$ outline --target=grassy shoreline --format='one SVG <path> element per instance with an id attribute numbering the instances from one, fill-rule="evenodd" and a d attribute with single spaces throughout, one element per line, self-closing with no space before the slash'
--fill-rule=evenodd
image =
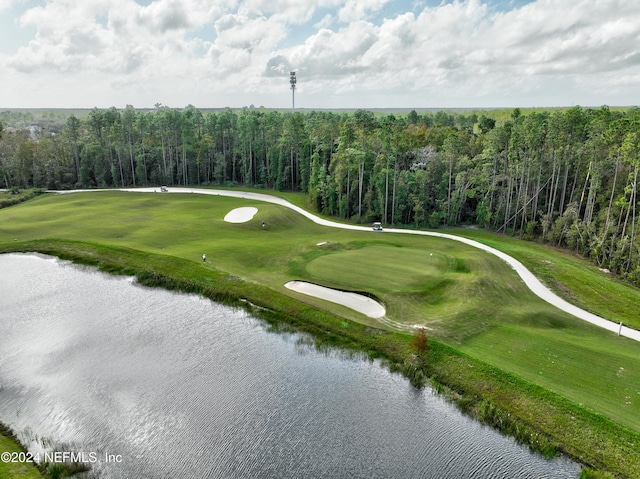
<path id="1" fill-rule="evenodd" d="M 20 461 L 13 460 L 11 461 L 0 461 L 0 478 L 25 479 L 56 479 L 64 477 L 77 477 L 89 478 L 94 476 L 87 472 L 92 469 L 86 464 L 80 463 L 63 462 L 51 463 L 43 461 L 39 463 L 30 460 L 24 460 L 22 456 L 17 456 Z M 0 453 L 6 453 L 19 454 L 28 452 L 26 447 L 22 443 L 11 428 L 0 421 Z M 26 457 L 30 459 L 34 458 Z"/>
<path id="2" fill-rule="evenodd" d="M 44 477 L 33 462 L 10 462 L 0 461 L 0 477 L 20 479 L 32 479 Z M 18 453 L 25 452 L 25 449 L 13 432 L 8 426 L 0 422 L 0 452 Z"/>
<path id="3" fill-rule="evenodd" d="M 279 328 L 286 328 L 310 334 L 315 338 L 317 347 L 336 347 L 365 353 L 371 358 L 381 359 L 391 370 L 401 372 L 416 386 L 423 386 L 428 380 L 466 413 L 515 437 L 520 441 L 545 454 L 561 452 L 590 467 L 611 473 L 616 477 L 640 477 L 639 434 L 605 417 L 515 375 L 503 371 L 443 343 L 431 341 L 431 350 L 419 353 L 412 348 L 410 335 L 379 330 L 355 322 L 345 321 L 343 317 L 313 307 L 265 286 L 236 277 L 224 272 L 186 259 L 127 248 L 80 241 L 48 239 L 0 243 L 0 253 L 17 252 L 35 252 L 52 255 L 78 263 L 94 266 L 109 273 L 131 275 L 144 285 L 197 294 L 231 306 L 248 308 L 255 315 Z"/>

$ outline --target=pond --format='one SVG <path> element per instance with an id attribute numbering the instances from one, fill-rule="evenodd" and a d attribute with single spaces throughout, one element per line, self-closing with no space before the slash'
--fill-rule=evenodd
<path id="1" fill-rule="evenodd" d="M 378 477 L 499 478 L 577 478 L 581 467 L 565 458 L 547 460 L 466 416 L 429 389 L 415 390 L 406 379 L 370 361 L 338 351 L 318 352 L 306 336 L 270 332 L 268 326 L 248 314 L 198 297 L 142 287 L 129 278 L 116 277 L 41 255 L 0 254 L 0 420 L 12 427 L 34 452 L 53 443 L 62 451 L 82 452 L 92 459 L 92 468 L 104 478 L 156 477 L 231 478 L 262 477 L 284 478 L 305 477 L 332 478 Z"/>

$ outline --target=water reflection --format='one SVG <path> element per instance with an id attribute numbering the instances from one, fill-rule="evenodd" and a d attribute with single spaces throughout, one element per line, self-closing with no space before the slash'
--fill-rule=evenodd
<path id="1" fill-rule="evenodd" d="M 105 478 L 152 477 L 205 477 L 218 478 L 271 477 L 408 477 L 577 478 L 580 468 L 566 459 L 546 460 L 468 418 L 428 390 L 416 391 L 406 380 L 367 360 L 346 359 L 344 352 L 319 352 L 301 335 L 268 333 L 262 323 L 248 315 L 191 295 L 183 295 L 140 287 L 128 279 L 112 277 L 56 260 L 32 255 L 0 255 L 0 326 L 5 333 L 0 346 L 0 418 L 27 438 L 45 437 L 78 450 L 122 455 L 122 463 L 97 463 L 94 468 Z"/>

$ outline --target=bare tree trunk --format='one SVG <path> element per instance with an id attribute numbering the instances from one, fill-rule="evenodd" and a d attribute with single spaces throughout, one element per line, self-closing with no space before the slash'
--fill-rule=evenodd
<path id="1" fill-rule="evenodd" d="M 393 188 L 392 193 L 392 207 L 391 220 L 391 224 L 395 224 L 395 214 L 396 194 L 397 172 L 397 154 L 396 157 L 394 164 Z"/>
<path id="2" fill-rule="evenodd" d="M 531 217 L 532 221 L 536 221 L 538 213 L 538 196 L 541 188 L 542 170 L 542 162 L 543 154 L 542 151 L 538 160 L 538 168 L 537 175 L 534 188 L 535 194 L 535 200 L 532 205 Z"/>
<path id="3" fill-rule="evenodd" d="M 226 182 L 227 166 L 228 165 L 227 160 L 227 143 L 229 142 L 224 140 L 228 136 L 226 130 L 222 130 L 222 137 L 223 157 L 222 178 L 223 183 L 225 183 Z"/>
<path id="4" fill-rule="evenodd" d="M 612 186 L 609 204 L 607 210 L 605 225 L 605 233 L 609 230 L 611 214 L 615 192 L 619 167 L 619 158 L 616 156 L 613 184 Z"/>
<path id="5" fill-rule="evenodd" d="M 124 180 L 122 163 L 122 157 L 121 153 L 120 148 L 116 148 L 116 153 L 118 158 L 120 175 L 121 179 L 121 187 L 125 187 Z"/>
<path id="6" fill-rule="evenodd" d="M 552 215 L 555 208 L 556 199 L 560 177 L 561 164 L 558 164 L 558 170 L 556 176 L 556 181 L 554 186 L 552 190 L 552 200 L 549 206 L 549 213 Z"/>
<path id="7" fill-rule="evenodd" d="M 582 192 L 581 194 L 577 212 L 579 217 L 580 215 L 582 210 L 582 206 L 584 199 L 591 175 L 592 166 L 592 162 L 590 162 L 589 165 Z M 585 214 L 583 217 L 583 221 L 587 214 L 588 206 L 586 206 L 585 209 Z"/>
<path id="8" fill-rule="evenodd" d="M 295 172 L 294 171 L 294 153 L 293 148 L 294 147 L 290 146 L 290 159 L 291 179 L 291 191 L 294 191 L 294 181 L 295 183 L 294 176 Z"/>
<path id="9" fill-rule="evenodd" d="M 161 140 L 162 152 L 163 164 L 164 172 L 163 170 L 164 181 L 166 182 L 168 181 L 167 168 L 167 158 L 164 134 L 163 130 L 161 130 Z"/>
<path id="10" fill-rule="evenodd" d="M 452 182 L 453 160 L 453 155 L 451 152 L 449 155 L 448 184 L 447 207 L 447 223 L 449 224 L 451 220 L 451 206 L 452 186 Z"/>
<path id="11" fill-rule="evenodd" d="M 364 159 L 358 163 L 358 174 L 359 172 L 358 179 L 358 217 L 361 218 L 362 208 L 362 198 L 363 182 L 365 165 L 364 164 Z"/>
<path id="12" fill-rule="evenodd" d="M 568 181 L 569 166 L 569 162 L 565 159 L 565 170 L 564 175 L 563 186 L 559 205 L 558 207 L 558 211 L 561 216 L 564 212 L 564 208 L 566 196 L 566 192 Z"/>
<path id="13" fill-rule="evenodd" d="M 349 218 L 349 214 L 350 208 L 349 209 L 350 195 L 350 159 L 348 154 L 347 156 L 347 184 L 346 201 L 346 205 L 345 218 Z"/>
<path id="14" fill-rule="evenodd" d="M 389 180 L 389 158 L 387 155 L 387 159 L 385 175 L 385 194 L 384 215 L 384 223 L 387 223 L 388 219 L 388 202 Z"/>
<path id="15" fill-rule="evenodd" d="M 187 186 L 188 180 L 188 168 L 186 156 L 186 146 L 183 142 L 182 155 L 182 165 L 183 181 L 183 185 Z"/>
<path id="16" fill-rule="evenodd" d="M 134 188 L 136 185 L 136 181 L 135 168 L 133 152 L 133 146 L 131 138 L 130 137 L 129 146 L 129 150 L 131 166 L 132 174 L 132 181 Z"/>
<path id="17" fill-rule="evenodd" d="M 632 211 L 632 222 L 630 242 L 629 249 L 630 247 L 627 263 L 626 270 L 628 273 L 632 266 L 633 262 L 633 252 L 635 236 L 636 224 L 636 195 L 637 187 L 638 167 L 637 164 L 634 168 L 633 182 L 632 187 L 630 203 L 631 203 L 630 208 Z"/>
<path id="18" fill-rule="evenodd" d="M 497 157 L 494 157 L 492 172 L 491 190 L 489 202 L 489 211 L 492 212 L 493 210 L 493 204 L 496 184 L 497 168 Z"/>

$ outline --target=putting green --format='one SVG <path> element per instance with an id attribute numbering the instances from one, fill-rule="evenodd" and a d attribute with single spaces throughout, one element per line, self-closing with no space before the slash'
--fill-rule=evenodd
<path id="1" fill-rule="evenodd" d="M 313 260 L 306 265 L 306 271 L 311 277 L 333 282 L 350 289 L 396 292 L 400 291 L 407 292 L 424 290 L 427 285 L 451 270 L 451 266 L 455 263 L 454 258 L 438 253 L 428 252 L 424 249 L 408 248 L 386 245 L 371 245 L 356 249 L 333 252 L 320 257 Z"/>

